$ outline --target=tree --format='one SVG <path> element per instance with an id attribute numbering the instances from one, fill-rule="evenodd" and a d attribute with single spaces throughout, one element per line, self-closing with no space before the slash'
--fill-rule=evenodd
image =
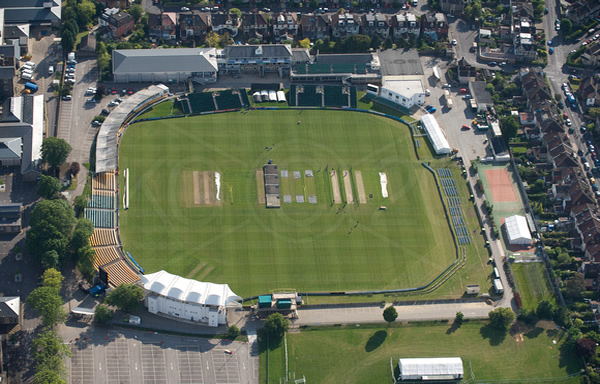
<path id="1" fill-rule="evenodd" d="M 30 228 L 27 232 L 26 237 L 26 249 L 28 253 L 40 261 L 45 252 L 52 250 L 56 251 L 59 256 L 65 256 L 75 221 L 74 212 L 66 201 L 62 200 L 44 200 L 37 203 L 30 216 Z"/>
<path id="2" fill-rule="evenodd" d="M 600 108 L 590 108 L 588 111 L 588 115 L 589 113 L 590 117 L 594 118 L 594 119 L 600 115 Z"/>
<path id="3" fill-rule="evenodd" d="M 311 43 L 310 39 L 306 38 L 304 39 L 299 41 L 299 44 L 301 48 L 305 48 L 310 49 L 310 45 Z"/>
<path id="4" fill-rule="evenodd" d="M 76 3 L 75 10 L 78 24 L 81 30 L 87 30 L 87 27 L 92 21 L 96 15 L 96 8 L 94 3 L 88 0 L 83 0 L 77 4 Z"/>
<path id="5" fill-rule="evenodd" d="M 122 284 L 109 293 L 104 301 L 109 305 L 113 305 L 126 312 L 132 312 L 138 310 L 141 306 L 141 302 L 144 296 L 144 291 L 140 286 L 132 284 Z"/>
<path id="6" fill-rule="evenodd" d="M 212 31 L 208 33 L 205 38 L 205 43 L 210 47 L 215 47 L 218 45 L 219 41 L 219 35 L 213 31 Z"/>
<path id="7" fill-rule="evenodd" d="M 135 4 L 129 8 L 128 12 L 136 22 L 141 18 L 144 12 L 144 10 L 142 6 L 138 4 Z"/>
<path id="8" fill-rule="evenodd" d="M 495 328 L 506 331 L 512 324 L 516 317 L 515 313 L 509 308 L 505 308 L 501 307 L 489 312 L 490 325 Z"/>
<path id="9" fill-rule="evenodd" d="M 241 19 L 242 17 L 242 13 L 240 9 L 236 8 L 231 8 L 229 11 L 230 14 L 234 14 L 237 15 L 238 19 Z"/>
<path id="10" fill-rule="evenodd" d="M 33 290 L 26 300 L 27 304 L 31 305 L 38 315 L 42 316 L 44 325 L 49 326 L 53 326 L 65 320 L 66 314 L 62 307 L 62 301 L 56 290 L 52 287 L 46 286 L 42 286 Z"/>
<path id="11" fill-rule="evenodd" d="M 70 31 L 66 30 L 62 32 L 61 37 L 61 44 L 63 51 L 67 52 L 71 52 L 73 49 L 76 39 L 75 35 Z"/>
<path id="12" fill-rule="evenodd" d="M 49 367 L 44 366 L 37 368 L 33 379 L 33 384 L 66 384 L 66 380 L 55 370 Z"/>
<path id="13" fill-rule="evenodd" d="M 35 361 L 35 367 L 34 384 L 62 384 L 67 382 L 64 379 L 66 372 L 64 361 L 64 357 L 71 356 L 70 347 L 64 343 L 62 339 L 52 330 L 46 330 L 35 337 L 33 341 L 33 354 Z"/>
<path id="14" fill-rule="evenodd" d="M 102 324 L 106 323 L 112 319 L 114 313 L 113 312 L 109 307 L 103 304 L 99 304 L 95 309 L 95 311 L 94 320 L 97 322 Z"/>
<path id="15" fill-rule="evenodd" d="M 555 309 L 555 305 L 551 302 L 549 300 L 545 299 L 545 300 L 540 301 L 536 309 L 536 314 L 538 318 L 545 319 L 551 319 L 554 317 Z"/>
<path id="16" fill-rule="evenodd" d="M 240 328 L 235 325 L 231 325 L 228 329 L 227 336 L 231 339 L 235 340 L 240 334 Z"/>
<path id="17" fill-rule="evenodd" d="M 388 37 L 384 42 L 383 45 L 384 50 L 391 49 L 393 47 L 393 43 L 392 39 Z"/>
<path id="18" fill-rule="evenodd" d="M 585 285 L 583 276 L 581 273 L 577 273 L 568 280 L 566 281 L 565 286 L 565 295 L 569 298 L 573 300 L 577 300 L 577 299 L 581 298 L 583 292 L 585 288 Z"/>
<path id="19" fill-rule="evenodd" d="M 44 252 L 44 253 L 41 258 L 42 267 L 45 269 L 50 269 L 52 268 L 57 269 L 60 264 L 60 258 L 58 254 L 55 250 L 51 250 Z"/>
<path id="20" fill-rule="evenodd" d="M 455 323 L 460 326 L 464 321 L 464 314 L 460 311 L 456 313 L 455 319 Z"/>
<path id="21" fill-rule="evenodd" d="M 56 177 L 44 175 L 40 175 L 38 183 L 38 195 L 46 199 L 51 199 L 55 198 L 62 188 L 60 181 Z"/>
<path id="22" fill-rule="evenodd" d="M 570 34 L 570 33 L 572 29 L 573 25 L 570 19 L 566 18 L 563 18 L 560 22 L 560 27 L 562 32 L 565 36 Z"/>
<path id="23" fill-rule="evenodd" d="M 372 48 L 375 50 L 379 49 L 379 48 L 381 44 L 381 40 L 379 36 L 378 35 L 374 35 L 371 39 L 370 48 Z"/>
<path id="24" fill-rule="evenodd" d="M 391 305 L 384 309 L 383 313 L 383 317 L 386 322 L 390 325 L 397 319 L 398 315 L 397 311 L 393 305 Z"/>
<path id="25" fill-rule="evenodd" d="M 45 270 L 42 277 L 43 286 L 54 288 L 58 292 L 60 291 L 64 278 L 62 274 L 57 270 L 53 268 Z"/>
<path id="26" fill-rule="evenodd" d="M 77 176 L 77 175 L 80 171 L 81 167 L 79 162 L 72 162 L 71 164 L 70 171 L 73 176 Z"/>
<path id="27" fill-rule="evenodd" d="M 42 147 L 42 161 L 52 167 L 58 167 L 64 163 L 68 157 L 71 151 L 72 147 L 63 139 L 55 137 L 48 137 L 43 140 Z"/>
<path id="28" fill-rule="evenodd" d="M 73 232 L 71 240 L 70 245 L 71 250 L 74 255 L 79 256 L 80 250 L 85 247 L 89 245 L 89 238 L 93 235 L 94 227 L 93 223 L 88 219 L 82 218 L 77 221 L 76 227 Z"/>
<path id="29" fill-rule="evenodd" d="M 264 328 L 270 335 L 275 337 L 280 338 L 289 330 L 290 325 L 290 321 L 281 314 L 279 313 L 273 313 L 267 317 L 264 323 Z"/>
<path id="30" fill-rule="evenodd" d="M 519 123 L 515 117 L 511 115 L 501 119 L 501 128 L 502 134 L 506 141 L 508 141 L 512 138 L 516 137 L 519 127 Z"/>

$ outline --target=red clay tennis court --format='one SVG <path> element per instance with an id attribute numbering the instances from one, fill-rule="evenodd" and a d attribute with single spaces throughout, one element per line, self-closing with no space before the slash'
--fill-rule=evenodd
<path id="1" fill-rule="evenodd" d="M 494 202 L 517 202 L 518 199 L 514 189 L 512 180 L 507 169 L 489 169 L 484 171 Z"/>

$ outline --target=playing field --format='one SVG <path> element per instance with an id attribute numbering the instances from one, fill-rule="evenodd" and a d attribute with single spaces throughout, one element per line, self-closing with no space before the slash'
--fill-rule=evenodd
<path id="1" fill-rule="evenodd" d="M 287 110 L 232 113 L 140 123 L 129 126 L 120 146 L 119 168 L 130 170 L 130 210 L 120 212 L 120 234 L 125 249 L 150 273 L 161 269 L 195 279 L 229 284 L 236 293 L 244 297 L 264 293 L 277 288 L 294 288 L 300 291 L 334 291 L 414 287 L 427 283 L 445 269 L 457 256 L 434 179 L 415 157 L 408 127 L 392 120 L 361 113 L 334 111 Z M 280 167 L 281 209 L 265 209 L 260 172 L 270 159 Z M 386 174 L 388 198 L 383 198 L 379 172 Z M 214 183 L 216 174 L 220 179 L 220 187 Z"/>
<path id="2" fill-rule="evenodd" d="M 512 268 L 518 289 L 521 296 L 523 307 L 531 310 L 537 308 L 537 304 L 543 300 L 548 300 L 555 301 L 551 284 L 547 276 L 544 265 L 541 261 L 537 263 L 516 263 L 512 264 Z"/>

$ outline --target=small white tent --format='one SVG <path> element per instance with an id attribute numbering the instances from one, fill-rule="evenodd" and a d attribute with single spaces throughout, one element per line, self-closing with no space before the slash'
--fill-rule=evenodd
<path id="1" fill-rule="evenodd" d="M 430 114 L 426 114 L 421 117 L 421 123 L 426 132 L 426 133 L 430 140 L 434 150 L 438 154 L 446 154 L 450 153 L 451 149 L 447 140 L 445 134 L 438 124 L 434 116 Z"/>
<path id="2" fill-rule="evenodd" d="M 528 227 L 527 221 L 524 216 L 515 215 L 505 218 L 505 227 L 507 235 L 509 242 L 509 244 L 530 245 L 532 241 L 532 237 Z"/>
<path id="3" fill-rule="evenodd" d="M 448 358 L 413 358 L 399 359 L 400 380 L 454 380 L 463 378 L 464 372 L 461 358 L 457 357 L 450 357 Z"/>

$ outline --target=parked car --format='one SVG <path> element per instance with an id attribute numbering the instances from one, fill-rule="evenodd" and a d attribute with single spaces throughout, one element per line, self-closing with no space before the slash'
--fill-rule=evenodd
<path id="1" fill-rule="evenodd" d="M 108 105 L 108 107 L 115 107 L 119 105 L 119 103 L 115 101 L 111 101 Z"/>
<path id="2" fill-rule="evenodd" d="M 103 109 L 102 108 L 101 115 L 105 115 L 106 116 L 110 114 L 110 111 L 107 109 Z"/>
<path id="3" fill-rule="evenodd" d="M 457 40 L 455 39 L 452 40 L 452 45 L 455 46 L 457 45 Z"/>
<path id="4" fill-rule="evenodd" d="M 128 95 L 132 95 L 134 92 L 133 88 L 129 88 L 128 90 L 127 88 L 127 93 Z"/>
<path id="5" fill-rule="evenodd" d="M 554 53 L 554 49 L 555 48 L 551 47 L 549 49 L 549 54 L 553 54 Z"/>
<path id="6" fill-rule="evenodd" d="M 118 97 L 113 100 L 117 103 L 122 103 L 123 101 L 124 100 Z"/>
<path id="7" fill-rule="evenodd" d="M 571 126 L 572 125 L 571 120 L 567 118 L 566 121 L 567 126 Z"/>
<path id="8" fill-rule="evenodd" d="M 51 75 L 54 73 L 54 68 L 51 64 L 48 68 L 48 74 Z"/>
<path id="9" fill-rule="evenodd" d="M 493 61 L 491 62 L 489 62 L 488 65 L 491 66 L 496 66 L 497 64 L 497 62 Z"/>
<path id="10" fill-rule="evenodd" d="M 180 11 L 183 12 L 187 12 L 191 10 L 187 7 L 181 7 Z"/>
<path id="11" fill-rule="evenodd" d="M 74 73 L 76 71 L 75 68 L 67 68 L 66 71 L 68 73 Z"/>
<path id="12" fill-rule="evenodd" d="M 460 94 L 464 94 L 468 93 L 468 90 L 464 88 L 460 89 L 459 92 Z"/>
<path id="13" fill-rule="evenodd" d="M 92 98 L 90 98 L 86 100 L 86 103 L 90 103 L 94 104 L 96 103 L 96 99 Z"/>
<path id="14" fill-rule="evenodd" d="M 462 125 L 462 128 L 460 129 L 465 130 L 470 130 L 471 128 L 470 126 L 466 125 Z"/>
<path id="15" fill-rule="evenodd" d="M 62 98 L 62 100 L 67 101 L 71 101 L 72 99 L 72 95 L 64 95 Z"/>
<path id="16" fill-rule="evenodd" d="M 117 89 L 116 88 L 112 88 L 111 93 L 114 94 L 112 95 L 117 94 Z"/>

